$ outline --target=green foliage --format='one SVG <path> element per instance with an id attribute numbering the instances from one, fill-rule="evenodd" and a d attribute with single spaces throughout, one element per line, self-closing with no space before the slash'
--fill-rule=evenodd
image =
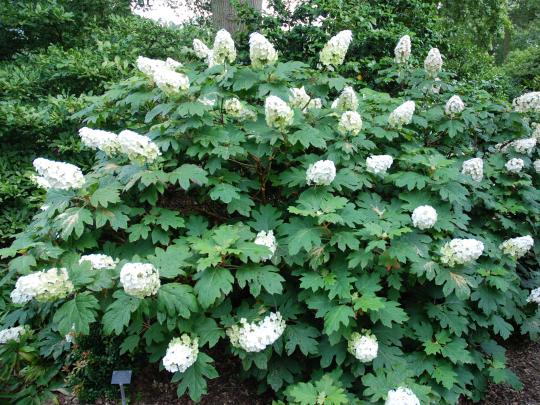
<path id="1" fill-rule="evenodd" d="M 505 366 L 504 351 L 498 341 L 515 334 L 538 336 L 538 309 L 525 301 L 529 290 L 538 285 L 537 258 L 532 253 L 517 261 L 503 254 L 498 246 L 506 238 L 529 234 L 536 238 L 540 207 L 540 195 L 531 158 L 511 150 L 504 155 L 494 145 L 529 136 L 531 122 L 484 92 L 456 86 L 445 72 L 437 83 L 414 65 L 388 68 L 382 78 L 392 89 L 402 89 L 396 96 L 357 86 L 363 130 L 355 137 L 336 131 L 341 114 L 329 107 L 344 85 L 355 83 L 334 72 L 310 69 L 305 63 L 284 61 L 257 71 L 241 64 L 208 68 L 186 57 L 180 70 L 189 77 L 191 85 L 187 92 L 166 95 L 140 72 L 114 85 L 74 117 L 84 119 L 86 125 L 117 131 L 128 128 L 148 135 L 160 148 L 162 156 L 150 164 L 132 163 L 120 154 L 110 157 L 98 152 L 82 189 L 69 192 L 47 191 L 45 208 L 3 254 L 13 258 L 2 289 L 7 315 L 3 324 L 27 323 L 31 328 L 61 336 L 75 324 L 75 340 L 99 331 L 118 343 L 118 353 L 144 356 L 144 361 L 160 363 L 172 338 L 185 334 L 198 338 L 199 350 L 196 362 L 184 372 L 172 374 L 180 395 L 187 393 L 197 402 L 206 392 L 206 380 L 218 376 L 208 350 L 217 345 L 240 359 L 245 373 L 276 391 L 277 398 L 297 404 L 382 402 L 390 389 L 407 385 L 423 403 L 455 404 L 461 396 L 478 400 L 488 380 L 519 385 L 516 377 Z M 51 266 L 67 268 L 75 292 L 58 302 L 12 305 L 7 296 L 18 276 Z M 243 320 L 256 321 L 270 311 L 279 311 L 288 325 L 280 338 L 260 352 L 247 352 L 231 345 L 225 330 Z M 323 101 L 322 110 L 296 111 L 290 127 L 280 131 L 267 126 L 263 103 L 269 94 L 287 95 L 289 88 L 302 87 Z M 159 270 L 161 286 L 155 295 L 140 298 L 127 294 L 119 280 L 121 267 L 128 262 L 150 262 Z M 474 263 L 449 267 L 441 261 L 441 247 L 452 238 L 476 238 L 485 244 L 484 254 Z M 364 365 L 347 351 L 347 339 L 367 328 L 379 341 L 378 357 Z M 311 163 L 330 158 L 338 168 L 334 181 L 326 186 L 306 185 L 306 171 Z M 413 122 L 397 130 L 388 125 L 388 115 L 407 98 L 417 102 Z M 413 226 L 410 216 L 415 207 L 431 204 L 440 215 L 434 228 L 421 230 Z M 120 260 L 114 269 L 96 270 L 77 264 L 80 255 L 103 252 Z M 477 155 L 484 159 L 484 179 L 478 184 L 460 172 L 462 161 Z M 366 171 L 366 157 L 386 153 L 395 159 L 386 177 Z M 241 99 L 254 113 L 253 120 L 228 116 L 221 105 L 232 96 Z M 444 114 L 444 103 L 459 90 L 467 108 L 454 118 Z M 277 240 L 277 251 L 253 242 L 260 231 L 273 231 Z M 508 157 L 523 157 L 527 168 L 519 174 L 510 174 L 504 166 Z M 212 107 L 199 102 L 199 96 L 212 93 L 217 101 Z"/>
<path id="2" fill-rule="evenodd" d="M 39 156 L 62 156 L 84 167 L 91 165 L 90 154 L 82 152 L 76 134 L 80 121 L 71 116 L 91 103 L 89 96 L 103 92 L 111 82 L 127 77 L 132 73 L 137 56 L 182 58 L 185 53 L 180 44 L 190 45 L 194 35 L 201 32 L 200 28 L 188 27 L 181 29 L 167 28 L 134 16 L 123 16 L 122 1 L 77 2 L 47 1 L 21 7 L 4 3 L 9 10 L 2 14 L 6 19 L 0 29 L 26 29 L 29 36 L 24 43 L 4 41 L 3 45 L 27 47 L 31 52 L 19 53 L 0 63 L 0 138 L 3 142 L 0 163 L 0 198 L 3 208 L 0 218 L 0 245 L 6 245 L 15 234 L 21 231 L 42 202 L 42 195 L 33 191 L 34 186 L 31 178 L 32 160 Z M 179 172 L 178 180 L 183 186 L 188 181 L 200 181 L 200 173 L 193 173 Z M 62 36 L 48 38 L 56 33 L 42 18 L 45 12 L 53 20 Z M 67 12 L 74 20 L 68 23 L 62 19 Z M 21 49 L 6 51 L 10 54 Z"/>

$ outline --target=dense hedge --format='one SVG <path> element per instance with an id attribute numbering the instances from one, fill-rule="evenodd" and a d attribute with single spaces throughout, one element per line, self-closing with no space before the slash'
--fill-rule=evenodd
<path id="1" fill-rule="evenodd" d="M 504 349 L 499 343 L 514 333 L 537 337 L 540 316 L 535 303 L 526 301 L 530 290 L 538 285 L 537 258 L 529 251 L 531 238 L 502 242 L 528 234 L 535 238 L 540 206 L 531 120 L 538 119 L 540 100 L 529 94 L 529 109 L 497 103 L 485 91 L 455 94 L 437 51 L 431 50 L 425 70 L 404 62 L 387 70 L 385 79 L 403 90 L 399 98 L 367 88 L 334 72 L 348 46 L 350 34 L 344 31 L 324 48 L 321 61 L 333 69 L 313 70 L 302 62 L 275 61 L 272 45 L 259 36 L 252 41 L 250 56 L 263 68 L 234 64 L 236 49 L 227 33 L 219 32 L 212 51 L 200 45 L 197 53 L 211 63 L 139 60 L 140 73 L 116 85 L 78 114 L 89 126 L 121 133 L 80 131 L 85 146 L 98 149 L 94 166 L 83 174 L 77 167 L 36 160 L 40 184 L 49 187 L 42 211 L 3 255 L 13 257 L 1 291 L 8 313 L 3 327 L 22 326 L 19 337 L 0 347 L 2 361 L 15 358 L 21 365 L 28 359 L 17 357 L 20 347 L 42 348 L 41 358 L 63 362 L 70 345 L 94 327 L 121 338 L 120 353 L 141 353 L 173 372 L 179 395 L 187 391 L 196 401 L 206 392 L 206 380 L 217 375 L 207 350 L 218 345 L 241 359 L 245 372 L 275 391 L 282 402 L 299 404 L 381 402 L 400 404 L 396 397 L 405 396 L 413 403 L 456 403 L 460 395 L 479 401 L 489 380 L 520 386 L 516 376 L 505 367 Z M 21 369 L 13 366 L 3 376 L 20 376 Z M 57 353 L 45 352 L 42 347 L 58 347 Z"/>
<path id="2" fill-rule="evenodd" d="M 96 23 L 91 19 L 80 21 L 77 32 L 66 35 L 63 41 L 43 48 L 38 48 L 39 42 L 31 42 L 32 52 L 21 52 L 0 63 L 0 138 L 2 142 L 2 165 L 5 169 L 0 175 L 0 201 L 3 205 L 0 221 L 0 245 L 5 245 L 29 222 L 31 217 L 40 204 L 41 198 L 33 190 L 31 179 L 27 174 L 31 169 L 31 161 L 39 155 L 69 159 L 85 167 L 90 163 L 89 154 L 82 153 L 76 135 L 79 122 L 71 116 L 88 104 L 87 96 L 102 93 L 110 83 L 130 75 L 134 67 L 133 62 L 140 53 L 153 57 L 184 57 L 185 52 L 182 47 L 190 44 L 193 36 L 201 34 L 201 28 L 189 26 L 183 29 L 166 28 L 135 16 L 118 16 L 114 14 Z M 35 27 L 47 31 L 47 26 L 42 24 Z"/>

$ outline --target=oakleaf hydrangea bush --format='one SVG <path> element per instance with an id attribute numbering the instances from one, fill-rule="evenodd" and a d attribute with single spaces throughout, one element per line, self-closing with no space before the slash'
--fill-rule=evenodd
<path id="1" fill-rule="evenodd" d="M 251 34 L 249 44 L 236 44 L 224 30 L 217 33 L 212 49 L 199 40 L 194 41 L 193 59 L 158 61 L 142 57 L 135 61 L 141 73 L 116 85 L 77 115 L 86 121 L 79 134 L 83 146 L 97 155 L 93 169 L 85 173 L 70 163 L 36 159 L 37 185 L 48 189 L 44 205 L 26 231 L 2 255 L 12 258 L 2 291 L 11 312 L 3 319 L 2 352 L 16 351 L 19 335 L 28 333 L 24 344 L 48 345 L 52 340 L 74 342 L 94 328 L 123 337 L 120 353 L 141 352 L 171 375 L 180 396 L 187 392 L 197 402 L 206 392 L 207 380 L 218 376 L 212 356 L 218 351 L 239 358 L 244 373 L 276 393 L 276 404 L 354 404 L 358 403 L 415 404 L 455 404 L 461 396 L 479 401 L 489 381 L 520 386 L 517 377 L 505 367 L 505 351 L 500 342 L 512 335 L 537 338 L 539 330 L 540 279 L 534 254 L 540 208 L 536 143 L 519 141 L 537 137 L 534 123 L 539 120 L 539 93 L 524 95 L 510 104 L 498 103 L 488 95 L 457 88 L 442 69 L 443 57 L 434 47 L 419 68 L 410 37 L 401 38 L 395 50 L 395 66 L 386 79 L 396 78 L 405 90 L 393 96 L 376 92 L 338 75 L 352 37 L 350 30 L 336 34 L 320 52 L 320 68 L 312 69 L 301 62 L 279 60 L 279 51 L 260 33 Z M 236 62 L 237 45 L 249 50 L 250 64 Z"/>

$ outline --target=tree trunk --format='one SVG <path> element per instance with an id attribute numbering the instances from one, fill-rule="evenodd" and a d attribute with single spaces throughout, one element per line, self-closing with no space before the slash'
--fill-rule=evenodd
<path id="1" fill-rule="evenodd" d="M 236 11 L 230 0 L 211 0 L 212 20 L 216 29 L 225 29 L 232 34 L 236 32 L 242 25 L 238 22 Z M 246 4 L 250 7 L 260 12 L 262 9 L 262 0 L 240 0 L 240 3 Z"/>

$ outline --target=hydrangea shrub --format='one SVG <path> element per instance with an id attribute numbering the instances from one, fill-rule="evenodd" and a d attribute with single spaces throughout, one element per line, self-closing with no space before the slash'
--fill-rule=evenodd
<path id="1" fill-rule="evenodd" d="M 301 62 L 279 60 L 279 51 L 258 32 L 249 41 L 251 65 L 234 64 L 237 48 L 228 32 L 219 31 L 212 50 L 197 39 L 193 49 L 200 62 L 138 59 L 140 74 L 117 85 L 79 114 L 86 122 L 79 135 L 85 147 L 96 151 L 96 166 L 84 175 L 77 167 L 60 162 L 37 160 L 38 184 L 49 190 L 41 212 L 3 255 L 13 258 L 4 284 L 10 286 L 11 312 L 4 320 L 3 342 L 33 329 L 32 339 L 42 346 L 54 337 L 71 342 L 95 328 L 123 337 L 120 353 L 143 351 L 178 383 L 178 392 L 198 400 L 206 393 L 206 380 L 218 376 L 210 352 L 217 347 L 240 359 L 244 372 L 276 392 L 277 403 L 326 404 L 383 403 L 389 404 L 456 403 L 461 396 L 479 400 L 488 380 L 520 385 L 513 373 L 505 368 L 504 348 L 498 343 L 513 333 L 537 337 L 539 329 L 538 297 L 537 282 L 534 238 L 540 209 L 534 148 L 504 148 L 530 135 L 539 111 L 536 94 L 516 100 L 515 107 L 494 103 L 486 94 L 456 94 L 444 75 L 440 52 L 433 48 L 425 60 L 425 69 L 410 67 L 411 40 L 403 36 L 395 50 L 397 77 L 408 86 L 399 98 L 358 86 L 337 74 L 351 40 L 350 32 L 339 33 L 320 51 L 321 69 L 313 70 Z"/>

